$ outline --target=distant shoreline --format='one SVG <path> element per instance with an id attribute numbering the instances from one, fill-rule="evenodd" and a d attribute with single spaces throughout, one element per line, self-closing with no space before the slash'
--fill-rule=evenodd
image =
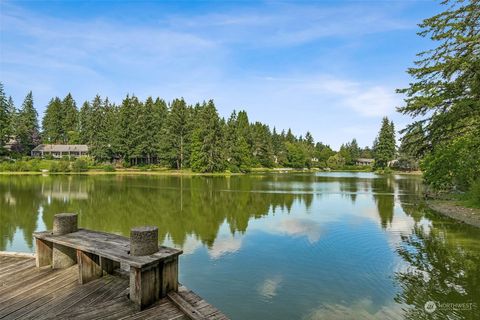
<path id="1" fill-rule="evenodd" d="M 114 171 L 107 171 L 92 169 L 80 172 L 58 172 L 22 171 L 6 171 L 0 172 L 0 176 L 17 175 L 136 175 L 181 176 L 233 176 L 264 173 L 277 173 L 281 174 L 296 173 L 332 172 L 367 172 L 382 174 L 377 172 L 366 170 L 321 170 L 316 168 L 312 169 L 277 168 L 252 168 L 250 172 L 243 173 L 229 172 L 203 173 L 197 172 L 193 172 L 189 170 L 173 170 L 169 169 L 161 170 L 122 169 L 117 169 Z M 419 171 L 406 172 L 400 171 L 394 171 L 384 174 L 391 174 L 410 175 L 421 176 L 423 172 Z"/>

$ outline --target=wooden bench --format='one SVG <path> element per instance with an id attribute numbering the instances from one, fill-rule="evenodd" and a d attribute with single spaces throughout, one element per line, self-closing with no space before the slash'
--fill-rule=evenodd
<path id="1" fill-rule="evenodd" d="M 79 228 L 77 231 L 55 236 L 52 231 L 38 232 L 34 233 L 37 251 L 36 259 L 37 267 L 50 265 L 54 268 L 63 268 L 78 263 L 79 275 L 79 283 L 83 284 L 101 277 L 106 273 L 111 273 L 121 265 L 130 268 L 130 299 L 141 309 L 145 308 L 161 298 L 165 297 L 169 291 L 178 291 L 178 257 L 183 251 L 161 246 L 157 252 L 150 255 L 136 256 L 130 254 L 130 239 L 122 236 Z"/>

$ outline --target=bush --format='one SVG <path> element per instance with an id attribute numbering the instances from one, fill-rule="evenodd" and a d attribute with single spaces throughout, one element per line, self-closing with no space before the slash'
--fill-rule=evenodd
<path id="1" fill-rule="evenodd" d="M 72 171 L 77 172 L 84 172 L 88 170 L 88 165 L 86 160 L 81 158 L 78 158 L 73 162 L 72 167 Z"/>
<path id="2" fill-rule="evenodd" d="M 116 170 L 114 166 L 112 165 L 105 165 L 103 168 L 104 171 L 107 172 L 115 172 Z"/>
<path id="3" fill-rule="evenodd" d="M 435 151 L 427 155 L 421 163 L 421 167 L 424 172 L 424 178 L 427 183 L 436 190 L 448 190 L 468 191 L 473 183 L 475 178 L 480 176 L 480 143 L 480 135 L 471 134 L 456 139 L 453 142 L 436 147 Z"/>
<path id="4" fill-rule="evenodd" d="M 478 179 L 472 183 L 469 190 L 467 195 L 468 197 L 468 201 L 473 205 L 477 207 L 480 207 L 480 179 Z"/>
<path id="5" fill-rule="evenodd" d="M 55 162 L 57 161 L 50 163 L 49 171 L 52 172 L 69 172 L 70 170 L 70 163 L 66 161 L 61 161 Z"/>

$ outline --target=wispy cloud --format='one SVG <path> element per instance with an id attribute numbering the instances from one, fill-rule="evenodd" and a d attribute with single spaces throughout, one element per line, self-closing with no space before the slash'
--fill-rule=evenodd
<path id="1" fill-rule="evenodd" d="M 36 105 L 41 115 L 50 97 L 71 92 L 80 103 L 99 93 L 118 103 L 128 93 L 134 93 L 143 98 L 149 95 L 157 95 L 169 99 L 183 95 L 190 103 L 215 98 L 221 115 L 226 116 L 235 108 L 247 109 L 251 118 L 284 129 L 291 127 L 299 134 L 311 130 L 315 137 L 336 146 L 352 138 L 345 128 L 352 128 L 360 118 L 363 125 L 371 127 L 381 116 L 392 115 L 400 101 L 394 93 L 395 83 L 352 72 L 343 65 L 339 55 L 350 65 L 354 59 L 350 50 L 358 50 L 364 37 L 415 28 L 415 23 L 399 13 L 406 4 L 396 3 L 344 3 L 337 5 L 329 3 L 301 3 L 269 2 L 252 5 L 239 3 L 210 8 L 200 12 L 189 10 L 158 10 L 144 19 L 130 19 L 133 23 L 113 18 L 107 13 L 69 19 L 58 13 L 40 13 L 29 8 L 28 3 L 3 2 L 0 17 L 0 75 L 8 94 L 12 94 L 18 104 L 28 90 L 33 90 Z M 370 144 L 377 132 L 360 132 L 359 141 L 363 144 Z M 335 129 L 345 133 L 333 133 Z"/>

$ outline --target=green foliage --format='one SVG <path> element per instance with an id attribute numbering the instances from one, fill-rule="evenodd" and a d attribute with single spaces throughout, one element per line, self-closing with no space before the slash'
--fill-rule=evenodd
<path id="1" fill-rule="evenodd" d="M 454 189 L 467 190 L 472 183 L 473 177 L 477 176 L 480 169 L 478 139 L 476 138 L 480 132 L 480 34 L 479 30 L 480 10 L 480 1 L 446 1 L 441 3 L 448 6 L 445 11 L 423 21 L 419 35 L 423 37 L 428 37 L 437 44 L 435 48 L 419 53 L 419 59 L 415 63 L 415 67 L 407 70 L 414 80 L 409 87 L 397 91 L 406 95 L 405 104 L 399 111 L 412 117 L 416 120 L 406 128 L 402 141 L 403 149 L 411 155 L 424 158 L 422 165 L 426 182 L 438 189 Z"/>
<path id="2" fill-rule="evenodd" d="M 375 141 L 373 151 L 374 151 L 375 167 L 378 169 L 383 169 L 387 167 L 389 162 L 394 159 L 396 151 L 396 145 L 394 125 L 393 122 L 390 122 L 387 117 L 384 117 L 382 121 L 382 125 L 379 133 Z"/>
<path id="3" fill-rule="evenodd" d="M 344 144 L 342 144 L 340 149 L 339 152 L 340 156 L 344 158 L 347 165 L 353 165 L 355 162 L 360 156 L 361 149 L 360 149 L 356 140 L 357 139 L 353 139 L 350 143 Z"/>
<path id="4" fill-rule="evenodd" d="M 81 158 L 77 158 L 72 164 L 72 171 L 75 172 L 84 172 L 88 170 L 88 164 L 86 160 Z"/>
<path id="5" fill-rule="evenodd" d="M 22 154 L 29 154 L 34 147 L 39 144 L 40 140 L 39 128 L 38 123 L 38 115 L 36 110 L 33 104 L 33 97 L 32 92 L 29 92 L 26 97 L 18 114 L 17 118 L 16 133 L 16 137 L 18 144 L 16 151 Z"/>
<path id="6" fill-rule="evenodd" d="M 11 118 L 8 107 L 8 102 L 3 89 L 3 85 L 4 84 L 0 83 L 0 155 L 3 153 L 5 144 L 7 143 L 12 133 L 11 128 L 11 123 L 10 125 Z"/>
<path id="7" fill-rule="evenodd" d="M 194 172 L 220 172 L 225 170 L 225 164 L 224 152 L 222 142 L 222 129 L 220 119 L 212 99 L 209 102 L 203 105 L 199 111 L 196 127 L 193 132 L 191 158 L 191 167 Z"/>
<path id="8" fill-rule="evenodd" d="M 286 145 L 287 155 L 287 166 L 294 168 L 305 168 L 306 166 L 307 156 L 305 151 L 303 147 L 297 143 L 287 142 L 284 144 Z"/>
<path id="9" fill-rule="evenodd" d="M 477 180 L 473 181 L 470 186 L 470 189 L 467 195 L 468 202 L 472 205 L 478 208 L 480 208 L 480 180 L 478 177 Z"/>
<path id="10" fill-rule="evenodd" d="M 447 144 L 443 144 L 435 149 L 435 151 L 428 154 L 421 163 L 421 167 L 424 172 L 424 178 L 427 183 L 436 189 L 443 190 L 447 190 L 455 188 L 462 191 L 467 191 L 473 183 L 475 179 L 480 176 L 480 130 L 478 133 L 460 137 Z"/>
<path id="11" fill-rule="evenodd" d="M 89 146 L 91 158 L 83 159 L 73 163 L 71 170 L 76 171 L 84 170 L 83 160 L 87 162 L 87 168 L 103 168 L 105 163 L 120 163 L 125 168 L 136 167 L 156 169 L 155 165 L 183 170 L 187 168 L 200 172 L 217 172 L 227 170 L 231 172 L 248 172 L 255 167 L 269 168 L 276 167 L 309 168 L 316 167 L 325 168 L 330 158 L 330 167 L 341 168 L 354 163 L 354 159 L 362 152 L 355 139 L 343 146 L 339 156 L 332 158 L 336 153 L 329 146 L 315 140 L 310 132 L 306 132 L 305 136 L 295 136 L 291 129 L 278 133 L 274 127 L 272 132 L 268 126 L 260 122 L 250 123 L 246 111 L 234 112 L 227 121 L 219 117 L 213 101 L 201 104 L 187 105 L 184 99 L 175 99 L 169 105 L 163 100 L 149 97 L 143 102 L 136 97 L 127 95 L 119 107 L 98 95 L 91 101 L 83 103 L 79 112 L 72 97 L 69 93 L 64 99 L 53 98 L 47 107 L 43 121 L 43 138 L 45 142 L 54 143 L 85 144 Z M 15 121 L 20 124 L 18 132 L 23 133 L 22 140 L 18 145 L 19 155 L 26 154 L 35 144 L 35 132 L 38 139 L 38 127 L 31 93 L 27 97 Z M 55 162 L 53 156 L 47 154 L 48 164 L 47 168 L 57 172 L 70 170 L 66 165 Z M 14 110 L 13 102 L 8 102 L 9 109 Z M 24 130 L 28 127 L 34 130 Z"/>
<path id="12" fill-rule="evenodd" d="M 108 172 L 115 172 L 116 170 L 114 166 L 112 165 L 104 165 L 103 167 L 103 171 Z"/>
<path id="13" fill-rule="evenodd" d="M 194 111 L 192 108 L 187 106 L 186 102 L 182 99 L 175 99 L 172 103 L 166 120 L 164 134 L 165 134 L 162 142 L 161 157 L 174 168 L 181 169 L 188 164 L 190 156 L 190 145 L 192 136 L 193 124 L 193 119 L 192 119 Z M 196 107 L 198 110 L 199 106 Z"/>
<path id="14" fill-rule="evenodd" d="M 332 169 L 339 169 L 345 166 L 346 162 L 344 158 L 339 154 L 338 153 L 334 155 L 329 157 L 327 161 L 327 166 Z"/>
<path id="15" fill-rule="evenodd" d="M 47 169 L 51 172 L 57 172 L 61 173 L 66 172 L 70 172 L 70 163 L 71 162 L 62 160 L 60 161 L 55 161 L 51 163 L 49 169 Z"/>

